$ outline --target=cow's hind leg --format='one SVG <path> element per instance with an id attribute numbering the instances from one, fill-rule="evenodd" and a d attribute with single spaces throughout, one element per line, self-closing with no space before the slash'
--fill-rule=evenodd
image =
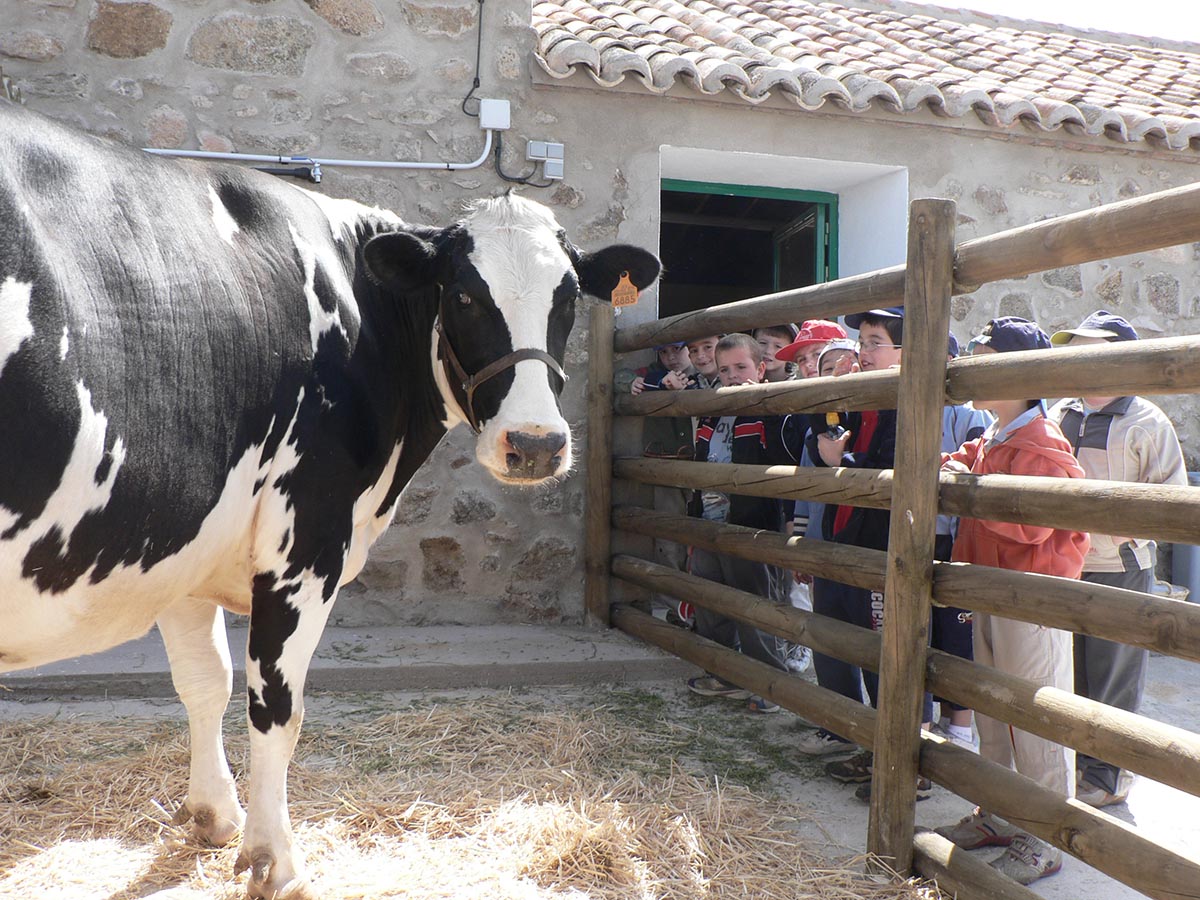
<path id="1" fill-rule="evenodd" d="M 213 603 L 189 597 L 176 602 L 159 616 L 158 624 L 169 658 L 173 683 L 187 711 L 189 723 L 191 758 L 188 794 L 175 820 L 180 823 L 193 818 L 196 833 L 201 839 L 221 846 L 231 841 L 242 828 L 245 818 L 223 748 L 222 719 L 232 692 L 232 668 L 222 610 Z"/>
<path id="2" fill-rule="evenodd" d="M 295 845 L 287 808 L 287 773 L 303 719 L 303 690 L 309 664 L 334 601 L 323 596 L 326 581 L 312 577 L 280 582 L 271 574 L 256 576 L 247 655 L 248 716 L 250 721 L 251 775 L 247 822 L 236 870 L 250 869 L 249 896 L 266 900 L 297 900 L 314 896 L 305 877 L 303 855 Z"/>

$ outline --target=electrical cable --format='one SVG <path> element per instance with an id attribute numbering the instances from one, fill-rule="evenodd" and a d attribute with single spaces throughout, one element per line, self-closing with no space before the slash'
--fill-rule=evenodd
<path id="1" fill-rule="evenodd" d="M 478 0 L 477 33 L 477 47 L 475 67 L 475 72 L 471 89 L 461 102 L 461 109 L 466 115 L 478 118 L 479 111 L 472 112 L 467 109 L 467 102 L 473 99 L 473 95 L 480 87 L 481 54 L 482 40 L 482 20 L 484 0 Z M 478 104 L 478 98 L 474 98 Z"/>
<path id="2" fill-rule="evenodd" d="M 511 183 L 515 183 L 537 188 L 548 188 L 555 185 L 556 180 L 549 180 L 545 183 L 539 183 L 530 180 L 537 171 L 536 165 L 529 174 L 522 176 L 510 176 L 503 171 L 501 165 L 502 141 L 502 132 L 497 131 L 495 137 L 495 170 L 502 179 Z"/>

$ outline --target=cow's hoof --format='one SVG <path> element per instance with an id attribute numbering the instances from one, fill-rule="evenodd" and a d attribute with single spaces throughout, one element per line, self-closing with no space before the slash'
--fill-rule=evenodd
<path id="1" fill-rule="evenodd" d="M 225 846 L 232 842 L 241 831 L 245 820 L 245 813 L 237 806 L 233 816 L 219 814 L 212 806 L 200 805 L 194 809 L 185 802 L 178 810 L 173 820 L 173 824 L 182 825 L 191 820 L 194 837 L 200 842 L 215 846 Z"/>
<path id="2" fill-rule="evenodd" d="M 249 851 L 243 848 L 235 864 L 234 874 L 250 869 L 250 876 L 247 886 L 247 897 L 251 900 L 316 900 L 316 895 L 307 879 L 290 865 L 280 865 L 269 850 Z"/>

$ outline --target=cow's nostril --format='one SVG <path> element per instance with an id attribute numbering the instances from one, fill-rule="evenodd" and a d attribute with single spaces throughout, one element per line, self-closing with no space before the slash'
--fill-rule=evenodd
<path id="1" fill-rule="evenodd" d="M 518 467 L 521 462 L 521 455 L 514 452 L 510 452 L 506 454 L 506 464 L 510 469 Z"/>

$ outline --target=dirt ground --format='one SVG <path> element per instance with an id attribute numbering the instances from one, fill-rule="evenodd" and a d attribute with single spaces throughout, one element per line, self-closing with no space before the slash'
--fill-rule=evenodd
<path id="1" fill-rule="evenodd" d="M 748 790 L 785 810 L 797 835 L 811 842 L 830 863 L 853 863 L 864 849 L 868 806 L 854 798 L 854 787 L 835 783 L 822 772 L 823 763 L 798 754 L 791 748 L 795 738 L 811 726 L 789 713 L 763 715 L 746 712 L 740 703 L 692 696 L 679 680 L 631 685 L 607 685 L 410 693 L 316 694 L 309 696 L 306 727 L 327 734 L 344 722 L 361 721 L 412 705 L 470 706 L 479 702 L 508 701 L 525 708 L 580 709 L 603 707 L 621 721 L 682 726 L 688 741 L 663 744 L 661 765 L 664 772 L 672 766 Z M 1200 845 L 1200 799 L 1143 779 L 1137 782 L 1127 805 L 1106 810 L 1185 854 L 1195 855 Z M 0 722 L 38 719 L 55 728 L 74 722 L 157 719 L 182 721 L 182 707 L 170 700 L 6 700 L 0 700 Z M 1152 660 L 1144 714 L 1200 732 L 1200 692 L 1195 691 L 1196 665 L 1156 655 Z M 1046 899 L 1122 900 L 1142 896 L 1068 856 L 1062 872 L 1033 886 Z M 917 806 L 917 824 L 931 827 L 953 821 L 970 810 L 967 802 L 936 786 L 933 798 Z M 229 713 L 227 734 L 245 733 L 238 713 Z M 976 851 L 988 859 L 997 851 Z M 145 727 L 131 720 L 130 728 Z"/>

